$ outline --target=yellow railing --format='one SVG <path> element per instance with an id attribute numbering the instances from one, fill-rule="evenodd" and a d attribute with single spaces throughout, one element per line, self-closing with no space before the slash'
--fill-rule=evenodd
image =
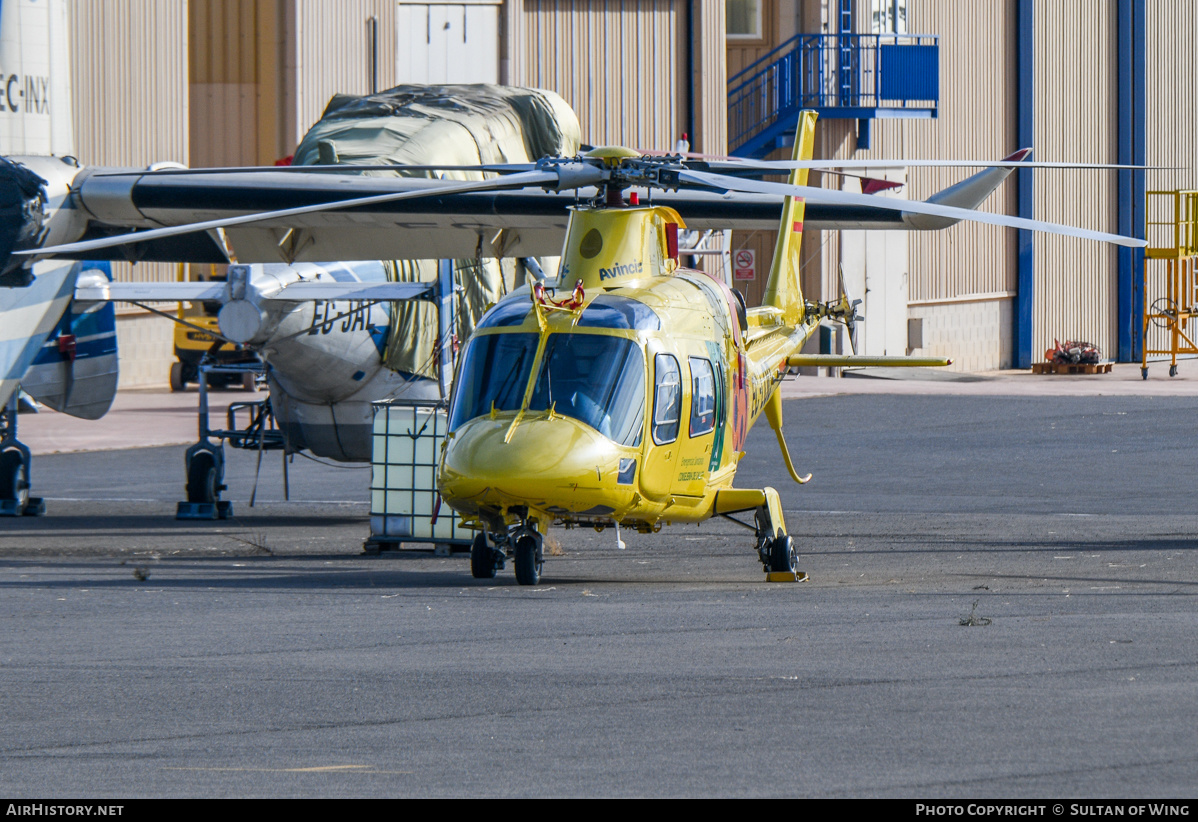
<path id="1" fill-rule="evenodd" d="M 1198 191 L 1190 190 L 1146 191 L 1146 235 L 1149 245 L 1145 250 L 1144 267 L 1144 296 L 1142 376 L 1147 379 L 1147 363 L 1149 355 L 1168 354 L 1171 358 L 1170 376 L 1176 375 L 1178 354 L 1198 354 L 1198 347 L 1189 336 L 1188 327 L 1190 320 L 1198 317 Z"/>

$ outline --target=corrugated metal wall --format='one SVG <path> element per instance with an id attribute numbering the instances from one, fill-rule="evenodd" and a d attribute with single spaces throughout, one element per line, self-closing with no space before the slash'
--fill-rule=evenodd
<path id="1" fill-rule="evenodd" d="M 295 126 L 293 95 L 286 91 L 293 83 L 286 66 L 294 61 L 293 5 L 285 0 L 210 0 L 189 3 L 189 72 L 191 165 L 198 167 L 267 164 L 292 152 Z"/>
<path id="2" fill-rule="evenodd" d="M 397 3 L 393 0 L 291 0 L 295 5 L 295 43 L 296 122 L 292 148 L 311 124 L 317 121 L 331 97 L 338 93 L 362 95 L 370 92 L 372 59 L 369 20 L 374 17 L 378 23 L 377 88 L 381 90 L 396 85 Z"/>
<path id="3" fill-rule="evenodd" d="M 157 161 L 189 162 L 187 63 L 187 5 L 170 0 L 113 0 L 103 3 L 75 0 L 68 5 L 71 31 L 71 75 L 77 155 L 87 165 L 144 166 Z M 172 323 L 134 307 L 118 304 L 118 338 L 121 354 L 120 387 L 165 383 L 173 353 L 171 346 Z M 174 265 L 113 263 L 114 277 L 123 281 L 169 281 L 175 278 Z"/>
<path id="4" fill-rule="evenodd" d="M 71 78 L 73 93 L 76 152 L 85 165 L 142 166 L 161 161 L 189 162 L 187 71 L 187 6 L 171 0 L 113 0 L 103 3 L 75 0 L 68 5 L 71 25 Z M 118 280 L 165 281 L 174 279 L 173 265 L 114 263 L 114 275 Z"/>
<path id="5" fill-rule="evenodd" d="M 686 105 L 689 93 L 685 62 L 685 20 L 680 0 L 525 0 L 518 25 L 523 28 L 519 54 L 512 57 L 513 83 L 544 88 L 557 92 L 578 112 L 584 140 L 596 145 L 618 144 L 641 149 L 671 150 L 679 135 L 688 130 Z"/>
<path id="6" fill-rule="evenodd" d="M 78 156 L 86 164 L 137 165 L 166 160 L 188 162 L 187 57 L 187 6 L 171 0 L 110 0 L 104 3 L 75 0 L 69 5 L 73 59 L 71 68 L 75 113 L 74 125 Z"/>
<path id="7" fill-rule="evenodd" d="M 721 155 L 727 154 L 727 109 L 725 43 L 725 19 L 723 3 L 718 0 L 701 0 L 692 4 L 694 48 L 693 73 L 693 87 L 695 91 L 695 135 L 692 135 L 692 151 Z"/>
<path id="8" fill-rule="evenodd" d="M 1036 93 L 1035 129 L 1038 159 L 1106 163 L 1116 162 L 1118 117 L 1116 3 L 1106 0 L 1087 3 L 1040 2 L 1036 4 Z M 1035 287 L 1032 357 L 1037 362 L 1054 338 L 1091 341 L 1109 358 L 1117 353 L 1116 320 L 1117 301 L 1116 254 L 1115 246 L 1039 233 L 1035 237 Z M 1114 171 L 1036 171 L 1036 218 L 1104 231 L 1117 230 L 1117 179 Z"/>
<path id="9" fill-rule="evenodd" d="M 1146 5 L 1146 99 L 1147 160 L 1149 164 L 1177 166 L 1181 168 L 1146 172 L 1146 190 L 1198 189 L 1198 141 L 1194 138 L 1198 124 L 1198 100 L 1195 96 L 1194 44 L 1198 42 L 1198 5 L 1189 3 L 1167 4 L 1149 1 Z M 1164 295 L 1164 262 L 1150 264 L 1147 304 Z M 1158 198 L 1151 206 L 1150 220 L 1172 220 L 1172 198 Z M 1151 349 L 1168 349 L 1169 341 L 1163 329 L 1150 326 L 1148 339 Z M 1151 245 L 1172 245 L 1173 239 L 1160 230 L 1154 230 L 1147 236 Z M 1143 273 L 1136 271 L 1137 282 Z"/>
<path id="10" fill-rule="evenodd" d="M 841 156 L 924 159 L 961 158 L 1000 159 L 1016 149 L 1015 23 L 1014 4 L 1004 0 L 975 0 L 967 4 L 948 0 L 930 0 L 909 7 L 912 32 L 939 34 L 941 93 L 938 118 L 927 120 L 873 120 L 872 150 L 848 154 L 856 142 L 848 139 L 840 144 Z M 909 248 L 909 298 L 912 303 L 1013 296 L 1017 276 L 1016 239 L 1014 230 L 976 224 L 960 224 L 944 231 L 911 232 Z M 963 179 L 976 170 L 910 169 L 907 197 L 921 200 Z M 984 212 L 1015 214 L 1017 209 L 1017 190 L 1011 178 L 979 208 Z"/>

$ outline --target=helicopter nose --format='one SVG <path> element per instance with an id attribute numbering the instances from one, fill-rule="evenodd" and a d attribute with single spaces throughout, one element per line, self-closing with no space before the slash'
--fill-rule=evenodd
<path id="1" fill-rule="evenodd" d="M 596 494 L 615 484 L 621 454 L 617 445 L 593 429 L 569 417 L 527 419 L 520 421 L 511 432 L 513 417 L 500 418 L 480 417 L 461 426 L 446 446 L 438 485 L 444 500 L 457 510 L 474 513 L 481 507 L 505 507 L 524 505 L 536 508 L 553 507 L 576 511 L 594 508 Z"/>

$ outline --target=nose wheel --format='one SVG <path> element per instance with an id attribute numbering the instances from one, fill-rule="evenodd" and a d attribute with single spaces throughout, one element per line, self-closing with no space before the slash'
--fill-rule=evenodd
<path id="1" fill-rule="evenodd" d="M 525 522 L 510 532 L 498 536 L 480 531 L 471 544 L 471 573 L 475 579 L 493 579 L 505 567 L 507 558 L 512 557 L 517 582 L 522 585 L 536 585 L 540 582 L 543 566 L 543 539 L 533 523 Z"/>
<path id="2" fill-rule="evenodd" d="M 487 539 L 487 535 L 483 532 L 479 532 L 473 541 L 471 547 L 471 566 L 472 576 L 477 579 L 490 579 L 495 577 L 498 570 L 504 566 L 504 552 L 492 548 Z"/>
<path id="3" fill-rule="evenodd" d="M 522 585 L 537 585 L 540 581 L 543 565 L 542 542 L 541 535 L 533 529 L 527 529 L 514 540 L 515 550 L 515 556 L 514 569 L 517 582 Z"/>

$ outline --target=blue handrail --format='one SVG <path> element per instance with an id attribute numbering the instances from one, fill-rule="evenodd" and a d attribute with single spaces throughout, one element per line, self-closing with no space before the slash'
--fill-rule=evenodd
<path id="1" fill-rule="evenodd" d="M 731 77 L 729 81 L 729 143 L 735 154 L 748 147 L 756 151 L 764 145 L 762 135 L 778 124 L 786 125 L 803 108 L 815 109 L 826 117 L 871 118 L 878 116 L 936 117 L 939 96 L 938 37 L 934 35 L 900 34 L 841 35 L 798 34 Z"/>

